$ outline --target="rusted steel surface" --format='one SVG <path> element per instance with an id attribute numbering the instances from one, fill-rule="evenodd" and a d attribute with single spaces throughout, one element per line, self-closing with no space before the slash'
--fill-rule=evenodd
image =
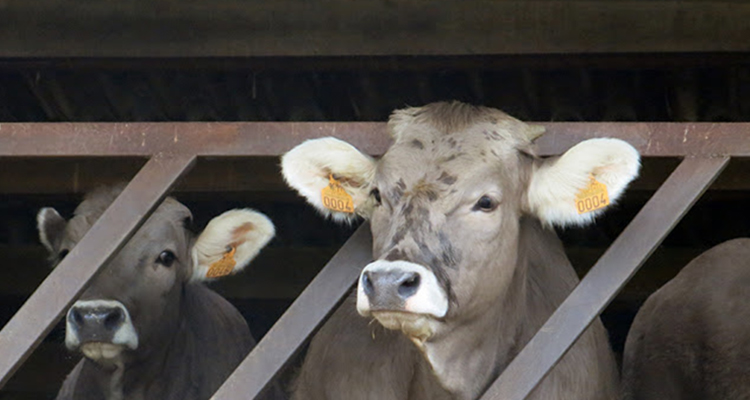
<path id="1" fill-rule="evenodd" d="M 694 158 L 688 157 L 681 163 L 599 260 L 580 283 L 483 396 L 481 400 L 524 400 L 565 353 L 572 344 L 609 303 L 668 234 L 728 164 L 730 157 Z"/>
<path id="2" fill-rule="evenodd" d="M 340 302 L 352 287 L 364 266 L 372 260 L 372 242 L 369 224 L 364 222 L 299 296 L 248 356 L 212 397 L 212 400 L 252 399 L 259 395 L 288 361 Z"/>
<path id="3" fill-rule="evenodd" d="M 102 215 L 83 238 L 45 280 L 0 332 L 0 389 L 5 384 L 15 371 L 38 345 L 80 293 L 84 290 L 87 284 L 126 242 L 160 203 L 175 183 L 195 162 L 195 156 L 185 155 L 156 155 L 150 159 L 113 203 Z"/>
<path id="4" fill-rule="evenodd" d="M 147 156 L 161 152 L 196 154 L 200 156 L 279 156 L 305 140 L 325 136 L 334 136 L 349 142 L 364 152 L 377 156 L 385 152 L 392 141 L 386 133 L 385 123 L 369 122 L 332 123 L 328 122 L 249 122 L 243 123 L 0 123 L 0 156 L 27 157 L 50 156 L 70 157 L 123 156 Z M 687 155 L 705 155 L 750 156 L 750 123 L 631 123 L 595 122 L 561 123 L 537 123 L 547 128 L 547 134 L 538 140 L 539 155 L 560 154 L 582 140 L 597 137 L 613 137 L 620 138 L 634 145 L 644 157 L 679 157 Z"/>
<path id="5" fill-rule="evenodd" d="M 14 123 L 0 124 L 0 156 L 147 156 L 161 152 L 196 154 L 200 156 L 279 156 L 306 139 L 332 135 L 346 139 L 359 146 L 361 150 L 370 153 L 380 153 L 387 148 L 389 140 L 384 123 L 308 123 L 302 122 L 214 123 Z"/>

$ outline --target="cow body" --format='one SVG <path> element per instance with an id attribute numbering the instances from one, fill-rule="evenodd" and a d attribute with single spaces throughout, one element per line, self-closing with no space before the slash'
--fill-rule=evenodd
<path id="1" fill-rule="evenodd" d="M 650 296 L 638 312 L 627 338 L 623 363 L 623 377 L 624 399 L 631 400 L 663 399 L 688 400 L 750 399 L 750 368 L 747 361 L 750 357 L 750 298 L 750 239 L 742 238 L 723 243 L 705 252 L 682 269 L 678 275 Z"/>
<path id="2" fill-rule="evenodd" d="M 211 267 L 230 258 L 235 264 L 235 271 L 243 269 L 273 235 L 273 225 L 264 215 L 250 210 L 233 210 L 213 219 L 197 239 L 184 225 L 192 218 L 188 209 L 172 198 L 167 198 L 94 280 L 69 310 L 66 317 L 66 346 L 72 351 L 81 352 L 85 356 L 68 376 L 56 398 L 63 400 L 119 400 L 208 399 L 254 346 L 254 342 L 244 318 L 229 302 L 201 283 L 217 274 Z M 53 262 L 57 263 L 72 249 L 122 189 L 117 187 L 100 189 L 88 195 L 76 210 L 73 219 L 66 221 L 50 208 L 42 209 L 38 216 L 40 239 L 50 252 Z"/>
<path id="3" fill-rule="evenodd" d="M 328 138 L 309 141 L 288 152 L 281 164 L 287 182 L 323 211 L 340 220 L 351 217 L 322 208 L 319 195 L 323 186 L 339 184 L 351 195 L 356 213 L 371 219 L 374 261 L 363 268 L 355 295 L 339 309 L 314 338 L 294 390 L 294 399 L 385 399 L 477 399 L 579 282 L 550 224 L 578 224 L 590 221 L 594 215 L 577 213 L 574 196 L 594 177 L 610 187 L 610 197 L 615 200 L 638 171 L 638 155 L 628 144 L 607 138 L 582 143 L 557 160 L 542 160 L 534 155 L 532 141 L 538 130 L 495 110 L 456 103 L 438 103 L 419 108 L 396 111 L 388 124 L 395 143 L 379 161 L 372 160 L 344 142 Z M 533 393 L 533 399 L 614 399 L 618 384 L 615 364 L 603 327 L 597 319 Z"/>

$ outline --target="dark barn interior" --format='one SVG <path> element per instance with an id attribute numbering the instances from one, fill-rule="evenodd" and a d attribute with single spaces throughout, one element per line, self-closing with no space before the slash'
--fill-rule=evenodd
<path id="1" fill-rule="evenodd" d="M 744 23 L 750 15 L 750 7 L 736 1 L 495 2 L 438 2 L 424 8 L 415 2 L 375 1 L 359 5 L 341 1 L 219 2 L 134 2 L 124 5 L 106 1 L 78 2 L 47 0 L 29 3 L 18 1 L 0 2 L 0 124 L 14 122 L 385 121 L 393 109 L 452 99 L 499 108 L 526 121 L 750 122 L 750 29 Z M 355 229 L 325 221 L 288 189 L 280 177 L 277 158 L 259 157 L 238 159 L 201 159 L 173 194 L 192 209 L 198 226 L 230 207 L 253 207 L 267 214 L 277 226 L 277 236 L 244 273 L 212 285 L 241 310 L 257 337 L 264 333 Z M 0 260 L 0 327 L 6 323 L 50 271 L 36 232 L 34 215 L 42 206 L 54 206 L 67 218 L 87 189 L 131 178 L 146 160 L 130 158 L 0 158 Z M 643 301 L 697 254 L 727 239 L 749 235 L 750 160 L 736 158 L 602 315 L 615 351 L 621 352 L 630 322 Z M 559 231 L 574 266 L 583 276 L 680 161 L 672 158 L 648 158 L 624 199 L 593 226 Z M 51 399 L 77 359 L 63 349 L 63 324 L 58 325 L 0 393 L 0 399 Z"/>

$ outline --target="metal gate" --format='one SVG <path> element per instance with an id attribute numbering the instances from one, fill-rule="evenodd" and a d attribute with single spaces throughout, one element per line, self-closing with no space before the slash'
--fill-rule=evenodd
<path id="1" fill-rule="evenodd" d="M 144 157 L 148 161 L 78 244 L 49 275 L 0 332 L 0 389 L 42 340 L 90 281 L 135 232 L 167 194 L 178 179 L 189 171 L 198 157 L 279 156 L 304 140 L 325 136 L 336 136 L 375 156 L 383 154 L 390 142 L 383 123 L 2 123 L 0 127 L 0 157 Z M 537 143 L 540 156 L 560 154 L 580 141 L 595 137 L 617 137 L 634 145 L 644 157 L 681 157 L 682 161 L 552 316 L 481 398 L 523 400 L 546 375 L 580 335 L 608 304 L 734 157 L 750 157 L 750 123 L 543 123 L 548 131 Z M 360 227 L 299 296 L 212 398 L 222 400 L 255 398 L 284 367 L 289 360 L 339 303 L 356 281 L 359 271 L 371 258 L 371 241 L 368 224 Z"/>

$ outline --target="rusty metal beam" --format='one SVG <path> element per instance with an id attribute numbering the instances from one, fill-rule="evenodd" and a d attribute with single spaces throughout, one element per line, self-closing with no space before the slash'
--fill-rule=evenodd
<path id="1" fill-rule="evenodd" d="M 367 122 L 336 123 L 326 122 L 248 122 L 242 123 L 0 123 L 0 156 L 27 157 L 92 157 L 103 156 L 146 157 L 159 152 L 182 153 L 220 157 L 235 156 L 279 156 L 304 140 L 326 136 L 334 136 L 346 140 L 368 154 L 381 155 L 392 142 L 385 131 L 385 123 Z M 613 137 L 620 138 L 634 145 L 644 157 L 670 157 L 723 155 L 741 157 L 750 157 L 750 123 L 639 123 L 586 122 L 582 123 L 538 123 L 547 127 L 547 133 L 538 140 L 538 153 L 542 156 L 560 154 L 581 140 L 598 137 Z"/>
<path id="2" fill-rule="evenodd" d="M 195 163 L 195 156 L 186 154 L 176 155 L 157 154 L 150 159 L 96 222 L 84 237 L 49 275 L 15 315 L 0 331 L 0 389 L 4 386 L 16 370 L 31 353 L 90 281 L 127 241 L 161 202 L 173 185 Z"/>
<path id="3" fill-rule="evenodd" d="M 725 156 L 712 158 L 686 158 L 675 170 L 573 291 L 482 397 L 481 400 L 524 400 L 554 366 L 581 334 L 601 312 L 699 198 L 727 165 L 730 158 Z"/>
<path id="4" fill-rule="evenodd" d="M 372 244 L 369 224 L 364 222 L 300 295 L 234 372 L 211 398 L 213 400 L 240 400 L 256 398 L 284 366 L 288 361 L 340 302 L 355 283 L 363 266 L 372 261 Z"/>

